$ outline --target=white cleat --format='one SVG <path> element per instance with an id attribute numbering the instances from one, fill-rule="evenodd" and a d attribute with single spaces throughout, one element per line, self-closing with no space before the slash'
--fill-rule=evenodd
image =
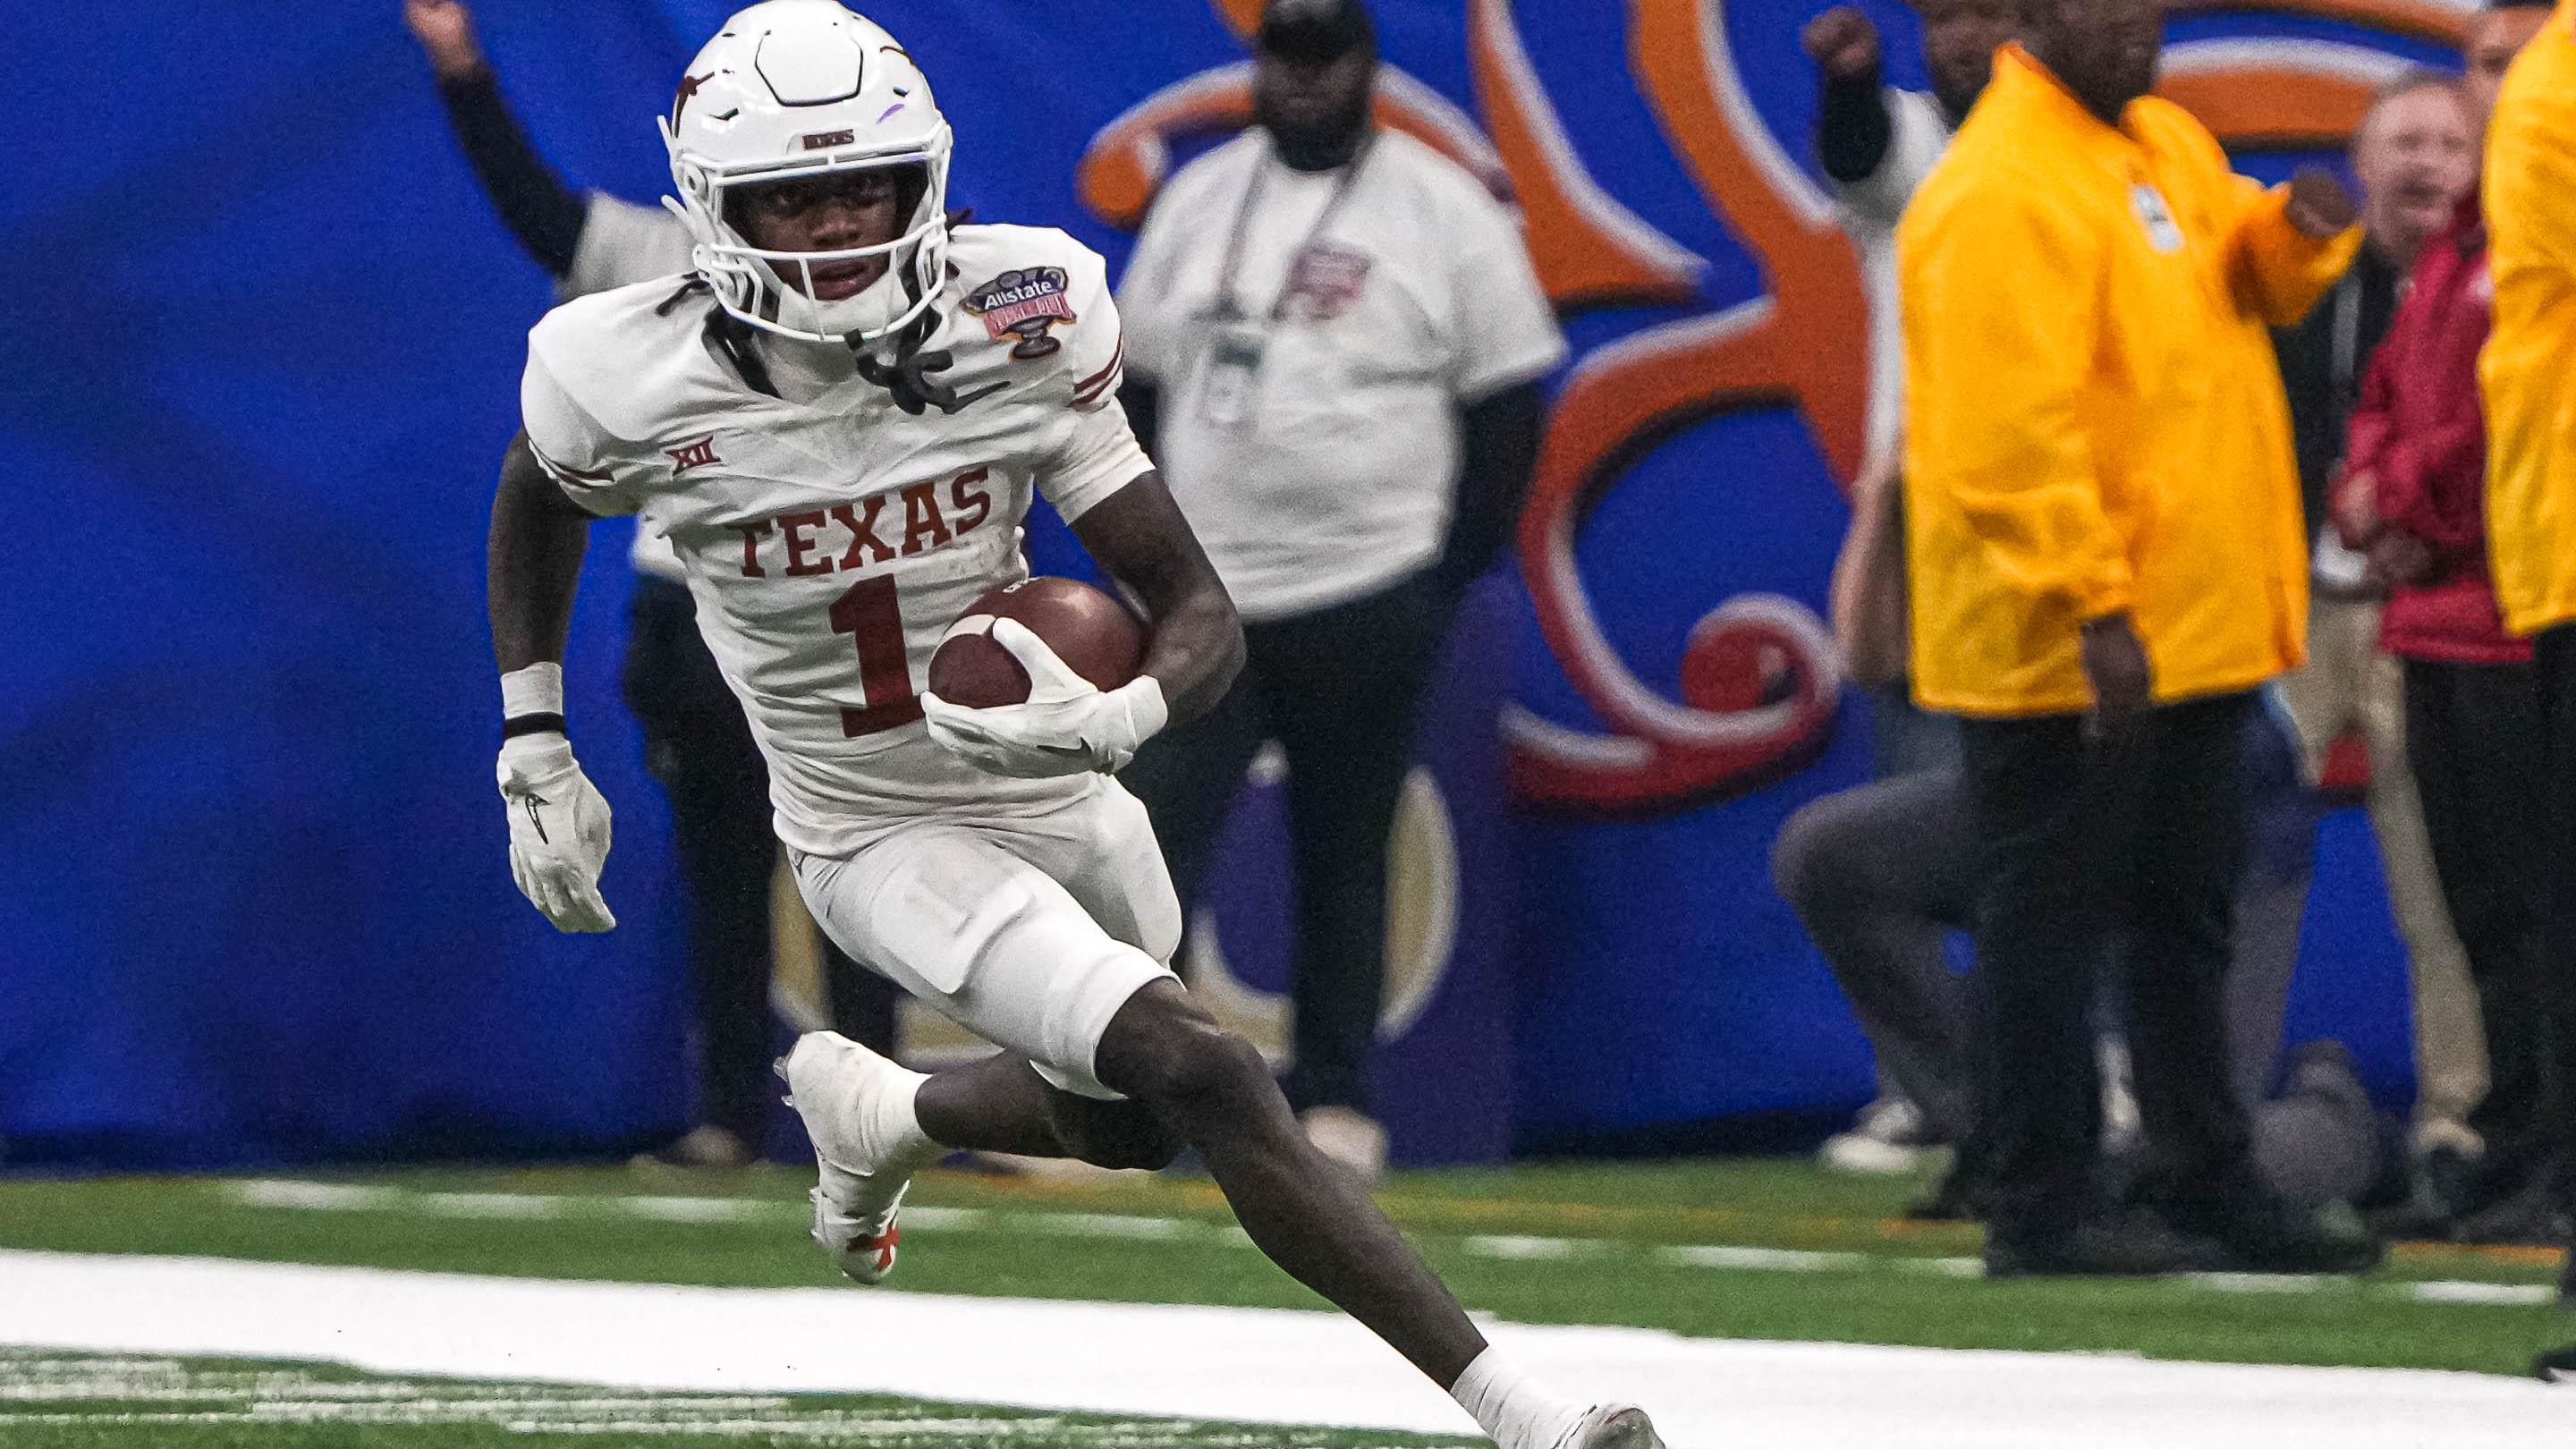
<path id="1" fill-rule="evenodd" d="M 1553 1449 L 1665 1449 L 1646 1412 L 1632 1405 L 1609 1403 L 1592 1406 L 1559 1438 Z"/>
<path id="2" fill-rule="evenodd" d="M 924 1162 L 920 1148 L 881 1141 L 876 1106 L 887 1092 L 906 1086 L 914 1075 L 881 1055 L 833 1032 L 819 1031 L 803 1035 L 773 1069 L 790 1087 L 788 1103 L 799 1112 L 816 1152 L 821 1179 L 810 1195 L 814 1208 L 813 1238 L 835 1258 L 845 1275 L 862 1284 L 881 1283 L 895 1268 L 900 1237 L 898 1214 L 912 1174 Z"/>

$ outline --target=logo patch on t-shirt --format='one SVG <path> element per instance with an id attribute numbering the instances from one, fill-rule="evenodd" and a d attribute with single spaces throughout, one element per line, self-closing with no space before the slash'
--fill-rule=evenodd
<path id="1" fill-rule="evenodd" d="M 982 319 L 992 340 L 1017 339 L 1010 355 L 1023 361 L 1044 358 L 1057 352 L 1063 344 L 1048 333 L 1053 326 L 1077 320 L 1069 302 L 1069 276 L 1062 267 L 1045 266 L 1007 271 L 969 293 L 962 303 L 966 311 Z"/>
<path id="2" fill-rule="evenodd" d="M 1373 261 L 1367 253 L 1320 240 L 1305 247 L 1293 261 L 1285 287 L 1285 300 L 1291 313 L 1312 321 L 1327 321 L 1342 314 L 1362 295 Z"/>
<path id="3" fill-rule="evenodd" d="M 2143 182 L 2132 186 L 2131 197 L 2134 211 L 2147 232 L 2151 245 L 2157 252 L 2169 254 L 2181 251 L 2185 244 L 2185 238 L 2166 201 L 2155 187 Z"/>

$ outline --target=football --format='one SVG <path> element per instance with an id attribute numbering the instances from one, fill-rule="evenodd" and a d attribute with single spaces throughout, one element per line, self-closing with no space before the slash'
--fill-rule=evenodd
<path id="1" fill-rule="evenodd" d="M 1073 671 L 1105 691 L 1133 680 L 1144 658 L 1146 630 L 1136 616 L 1113 596 L 1074 579 L 1041 576 L 991 590 L 975 601 L 960 619 L 983 616 L 1014 619 L 1044 640 Z M 951 636 L 933 653 L 927 680 L 930 692 L 951 703 L 972 708 L 986 708 L 1025 702 L 1032 683 L 1018 660 L 986 633 Z"/>

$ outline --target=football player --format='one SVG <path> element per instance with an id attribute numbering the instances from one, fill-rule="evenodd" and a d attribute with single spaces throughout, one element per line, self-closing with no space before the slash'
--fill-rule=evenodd
<path id="1" fill-rule="evenodd" d="M 820 1160 L 813 1234 L 855 1280 L 880 1281 L 896 1266 L 899 1209 L 911 1174 L 954 1148 L 1068 1156 L 1110 1167 L 1159 1168 L 1185 1143 L 1200 1154 L 1255 1244 L 1290 1273 L 1361 1320 L 1451 1393 L 1505 1449 L 1646 1449 L 1659 1441 L 1633 1406 L 1568 1401 L 1501 1358 L 1357 1183 L 1307 1144 L 1257 1051 L 1222 1028 L 1169 971 L 1179 914 L 1143 807 L 1111 777 L 1145 739 L 1221 697 L 1244 651 L 1234 608 L 1117 406 L 1119 330 L 1101 258 L 1056 229 L 960 224 L 945 213 L 951 133 L 919 68 L 887 32 L 829 0 L 772 0 L 736 14 L 687 68 L 663 127 L 681 212 L 696 237 L 693 272 L 569 301 L 534 328 L 522 391 L 524 430 L 505 457 L 490 536 L 490 611 L 505 714 L 498 772 L 518 886 L 563 931 L 604 931 L 615 924 L 596 884 L 609 846 L 609 808 L 576 764 L 564 732 L 560 663 L 588 519 L 652 505 L 687 570 L 700 625 L 771 763 L 776 826 L 813 915 L 844 949 L 1004 1050 L 984 1063 L 925 1077 L 829 1032 L 806 1035 L 781 1066 Z M 1154 623 L 1142 674 L 1123 688 L 1096 690 L 1011 620 L 992 628 L 1035 682 L 1026 704 L 963 709 L 916 688 L 945 627 L 987 590 L 1025 576 L 1019 524 L 1041 492 Z"/>

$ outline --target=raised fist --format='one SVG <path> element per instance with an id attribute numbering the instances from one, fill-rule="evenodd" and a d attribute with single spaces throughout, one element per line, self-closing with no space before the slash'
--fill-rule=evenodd
<path id="1" fill-rule="evenodd" d="M 2331 238 L 2352 225 L 2357 216 L 2355 203 L 2337 178 L 2324 168 L 2311 166 L 2300 170 L 2290 181 L 2286 218 L 2303 234 L 2316 239 Z"/>
<path id="2" fill-rule="evenodd" d="M 457 0 L 404 0 L 404 20 L 428 56 L 437 75 L 442 80 L 457 79 L 481 70 L 485 62 L 468 8 Z"/>
<path id="3" fill-rule="evenodd" d="M 1804 28 L 1801 39 L 1804 50 L 1830 80 L 1842 81 L 1864 78 L 1876 70 L 1880 63 L 1880 38 L 1874 23 L 1857 6 L 1839 5 L 1815 17 Z"/>

